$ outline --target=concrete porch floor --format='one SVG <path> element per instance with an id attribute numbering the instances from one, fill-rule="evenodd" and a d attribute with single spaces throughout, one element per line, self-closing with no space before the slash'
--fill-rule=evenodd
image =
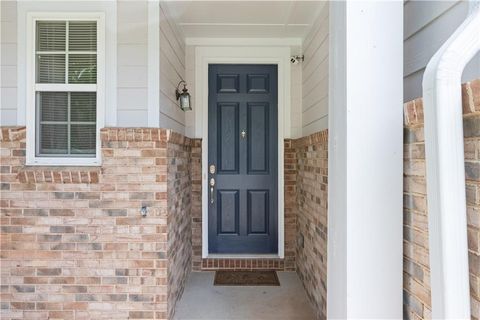
<path id="1" fill-rule="evenodd" d="M 277 272 L 281 286 L 213 286 L 214 272 L 192 272 L 188 280 L 183 296 L 177 304 L 174 319 L 180 320 L 207 319 L 242 319 L 246 320 L 289 319 L 307 320 L 315 319 L 314 312 L 308 301 L 307 296 L 299 279 L 295 272 Z"/>

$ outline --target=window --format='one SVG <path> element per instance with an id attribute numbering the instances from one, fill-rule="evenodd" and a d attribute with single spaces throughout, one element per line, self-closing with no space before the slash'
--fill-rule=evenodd
<path id="1" fill-rule="evenodd" d="M 27 155 L 27 164 L 80 165 L 92 165 L 99 164 L 99 107 L 101 107 L 102 89 L 98 82 L 100 65 L 99 52 L 99 20 L 86 18 L 62 19 L 57 18 L 53 19 L 43 18 L 33 19 L 34 32 L 32 45 L 34 54 L 32 76 L 34 92 L 33 91 L 34 116 L 27 114 L 27 118 L 33 116 L 34 120 L 33 126 L 34 146 L 29 148 L 27 139 L 27 148 L 33 154 Z"/>

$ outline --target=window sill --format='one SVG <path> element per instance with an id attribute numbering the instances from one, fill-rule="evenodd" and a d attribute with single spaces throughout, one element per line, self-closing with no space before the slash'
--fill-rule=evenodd
<path id="1" fill-rule="evenodd" d="M 101 167 L 101 160 L 98 158 L 72 158 L 50 157 L 33 157 L 35 158 L 26 159 L 26 166 L 39 167 L 43 166 L 52 167 Z"/>

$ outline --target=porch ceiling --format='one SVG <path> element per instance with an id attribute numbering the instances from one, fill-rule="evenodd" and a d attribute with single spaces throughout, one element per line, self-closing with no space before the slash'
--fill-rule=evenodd
<path id="1" fill-rule="evenodd" d="M 198 37 L 233 38 L 304 38 L 324 4 L 320 1 L 167 1 L 166 5 L 170 15 L 179 27 L 184 36 L 189 38 Z"/>

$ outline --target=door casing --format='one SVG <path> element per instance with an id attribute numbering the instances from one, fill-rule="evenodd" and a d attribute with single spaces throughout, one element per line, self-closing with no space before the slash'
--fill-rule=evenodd
<path id="1" fill-rule="evenodd" d="M 195 95 L 195 136 L 202 139 L 202 258 L 212 257 L 233 258 L 263 258 L 267 257 L 284 258 L 284 142 L 284 138 L 290 138 L 290 47 L 195 47 L 195 81 L 197 85 Z M 208 194 L 207 189 L 208 163 L 208 64 L 223 64 L 272 64 L 277 65 L 278 73 L 278 167 L 278 254 L 235 255 L 221 254 L 209 255 L 208 246 Z"/>

